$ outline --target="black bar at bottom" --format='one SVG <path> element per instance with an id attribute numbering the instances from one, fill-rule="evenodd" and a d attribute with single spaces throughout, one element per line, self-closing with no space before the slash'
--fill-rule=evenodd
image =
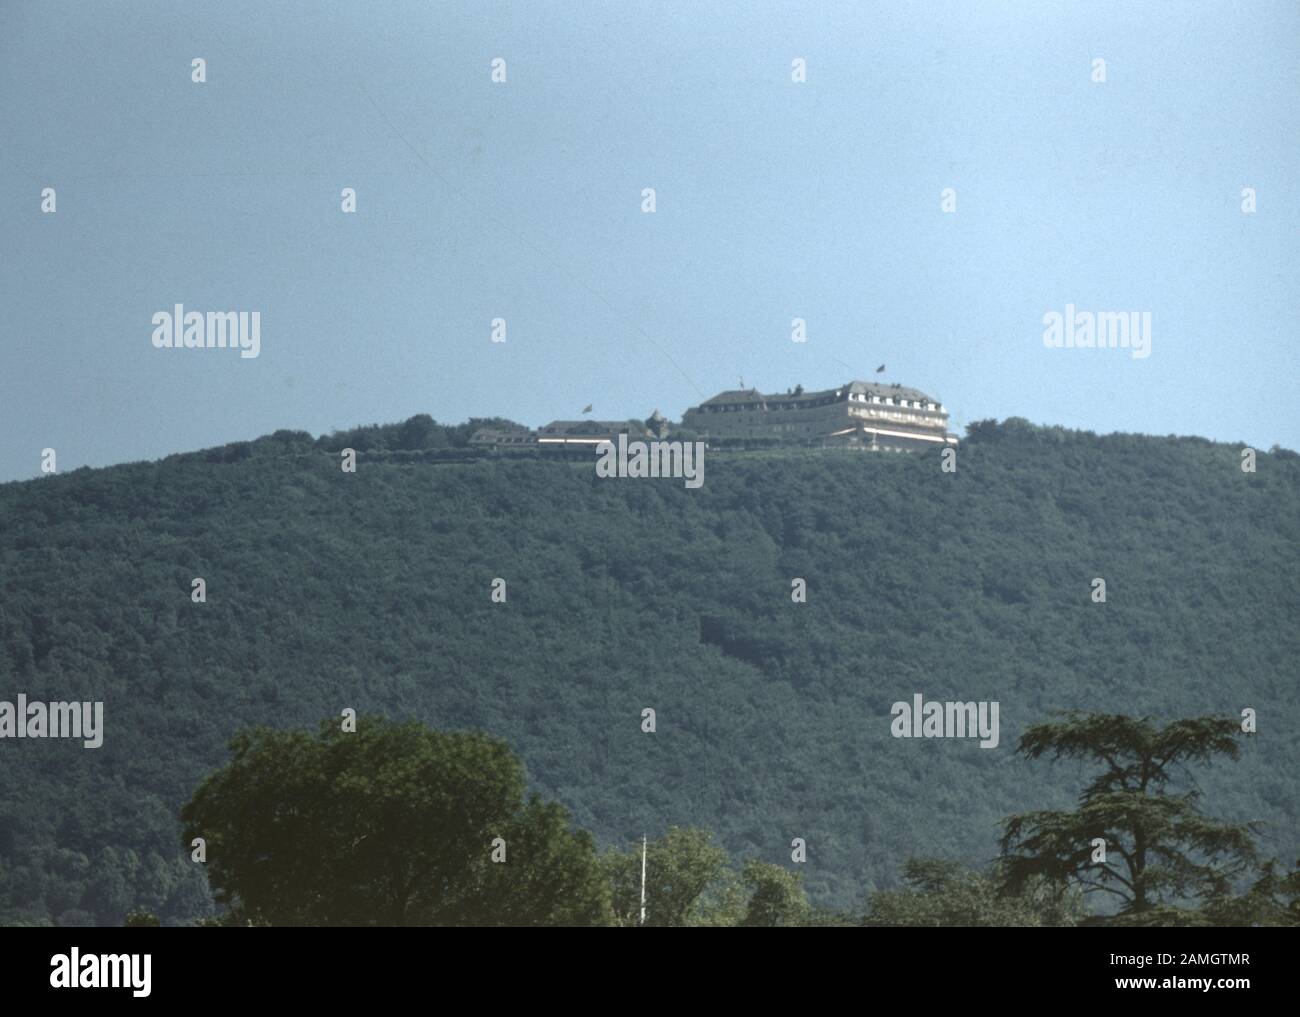
<path id="1" fill-rule="evenodd" d="M 732 929 L 706 946 L 617 933 L 596 935 L 547 930 L 545 941 L 496 940 L 490 933 L 465 929 L 23 929 L 5 929 L 0 937 L 0 971 L 6 1003 L 97 1005 L 109 1001 L 130 1005 L 243 1003 L 292 998 L 295 1003 L 373 1003 L 410 991 L 454 1007 L 473 993 L 489 1008 L 515 995 L 534 1004 L 586 996 L 611 1002 L 645 995 L 665 1006 L 707 987 L 709 995 L 798 997 L 815 984 L 817 998 L 843 985 L 857 999 L 907 998 L 921 1004 L 1042 998 L 1073 1002 L 1131 997 L 1134 1002 L 1159 999 L 1182 1008 L 1198 998 L 1212 1005 L 1295 999 L 1294 944 L 1287 933 L 1271 929 L 934 929 L 865 929 L 811 942 L 806 931 L 739 939 Z"/>

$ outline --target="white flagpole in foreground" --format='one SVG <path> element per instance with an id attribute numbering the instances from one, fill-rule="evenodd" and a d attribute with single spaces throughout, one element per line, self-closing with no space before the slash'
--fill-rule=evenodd
<path id="1" fill-rule="evenodd" d="M 643 833 L 643 851 L 641 877 L 641 895 L 640 918 L 640 924 L 644 926 L 645 916 L 646 888 L 646 860 L 647 842 L 646 837 Z"/>

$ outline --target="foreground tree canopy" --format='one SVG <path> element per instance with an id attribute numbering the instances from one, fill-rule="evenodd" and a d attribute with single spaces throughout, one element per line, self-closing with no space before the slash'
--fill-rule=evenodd
<path id="1" fill-rule="evenodd" d="M 361 718 L 355 732 L 342 732 L 337 722 L 322 723 L 320 735 L 260 728 L 238 734 L 232 745 L 233 759 L 203 783 L 182 812 L 187 844 L 200 837 L 206 840 L 208 878 L 219 903 L 229 906 L 236 920 L 277 925 L 546 924 L 596 924 L 609 920 L 609 898 L 590 834 L 570 828 L 565 809 L 534 797 L 525 801 L 523 767 L 503 741 L 475 732 L 436 732 L 416 723 L 394 724 L 375 718 Z"/>
<path id="2" fill-rule="evenodd" d="M 988 873 L 975 872 L 953 861 L 919 858 L 907 861 L 903 868 L 903 888 L 871 894 L 865 924 L 871 926 L 958 926 L 962 927 L 1059 926 L 1077 924 L 1085 913 L 1078 892 L 1062 892 L 1041 878 L 1030 880 L 1014 891 L 1002 886 L 997 865 Z"/>
<path id="3" fill-rule="evenodd" d="M 1033 760 L 1043 757 L 1080 759 L 1102 768 L 1083 790 L 1076 810 L 1037 811 L 1010 816 L 1004 823 L 1003 858 L 1006 886 L 1019 891 L 1035 878 L 1115 898 L 1120 908 L 1113 924 L 1200 924 L 1196 906 L 1218 907 L 1232 895 L 1234 886 L 1252 872 L 1257 857 L 1251 825 L 1219 821 L 1201 812 L 1197 790 L 1174 790 L 1180 769 L 1221 756 L 1234 760 L 1239 756 L 1240 723 L 1230 718 L 1205 717 L 1175 721 L 1163 726 L 1126 716 L 1073 713 L 1026 729 L 1018 750 Z"/>
<path id="4" fill-rule="evenodd" d="M 642 843 L 598 855 L 591 834 L 573 827 L 563 806 L 524 796 L 524 767 L 504 741 L 477 732 L 436 732 L 419 723 L 362 718 L 352 732 L 329 720 L 316 734 L 255 728 L 236 736 L 230 761 L 204 781 L 182 812 L 187 846 L 202 837 L 208 877 L 218 901 L 229 909 L 219 924 L 364 925 L 869 926 L 1045 926 L 1098 924 L 1300 924 L 1300 872 L 1282 873 L 1273 861 L 1257 864 L 1250 826 L 1214 821 L 1197 810 L 1195 793 L 1176 790 L 1174 768 L 1237 752 L 1233 721 L 1202 717 L 1161 726 L 1121 716 L 1071 714 L 1026 730 L 1019 749 L 1032 760 L 1048 754 L 1097 760 L 1105 769 L 1085 787 L 1078 810 L 1025 813 L 1007 818 L 1004 856 L 985 873 L 948 860 L 917 858 L 904 863 L 902 888 L 871 893 L 865 917 L 810 908 L 800 871 L 750 857 L 738 870 L 710 831 L 673 827 L 644 846 L 645 913 L 642 918 Z M 1110 887 L 1122 906 L 1092 914 L 1084 897 Z M 136 910 L 127 924 L 157 923 L 153 915 Z"/>
<path id="5" fill-rule="evenodd" d="M 350 732 L 334 721 L 322 723 L 319 734 L 254 728 L 235 737 L 231 761 L 204 781 L 182 812 L 187 847 L 202 837 L 208 877 L 218 902 L 230 910 L 217 924 L 322 925 L 803 925 L 812 917 L 798 874 L 751 858 L 738 874 L 708 831 L 673 828 L 647 845 L 647 920 L 640 920 L 642 845 L 597 856 L 591 834 L 572 828 L 565 808 L 534 796 L 525 802 L 523 766 L 503 741 L 476 732 L 438 732 L 415 722 L 399 724 L 363 717 Z M 143 913 L 132 912 L 130 924 L 141 924 Z"/>

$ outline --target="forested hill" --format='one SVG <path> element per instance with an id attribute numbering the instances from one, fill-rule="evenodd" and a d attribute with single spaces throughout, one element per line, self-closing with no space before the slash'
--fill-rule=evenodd
<path id="1" fill-rule="evenodd" d="M 294 432 L 216 451 L 0 485 L 0 699 L 104 700 L 103 748 L 55 740 L 0 740 L 0 922 L 117 922 L 136 905 L 178 922 L 208 909 L 205 886 L 181 844 L 177 811 L 244 725 L 310 726 L 347 708 L 503 735 L 526 762 L 533 783 L 608 844 L 691 824 L 716 830 L 732 854 L 788 863 L 792 838 L 807 840 L 806 884 L 815 901 L 858 909 L 868 888 L 893 884 L 905 859 L 923 854 L 982 863 L 995 855 L 999 819 L 1015 810 L 1068 805 L 1082 782 L 1079 766 L 1017 757 L 1019 730 L 1063 707 L 1167 718 L 1257 710 L 1259 733 L 1245 743 L 1242 761 L 1213 766 L 1199 786 L 1210 815 L 1260 821 L 1262 847 L 1289 861 L 1300 838 L 1300 633 L 1300 459 L 1288 452 L 1259 453 L 1256 473 L 1243 473 L 1239 448 L 1196 439 L 1082 434 L 1012 422 L 975 424 L 947 474 L 937 456 L 799 451 L 708 454 L 703 488 L 668 479 L 598 479 L 591 463 L 499 458 L 437 463 L 418 449 L 463 446 L 466 432 L 415 421 L 319 440 Z M 1001 728 L 996 750 L 971 740 L 891 738 L 890 706 L 919 692 L 928 699 L 999 701 Z M 360 448 L 356 474 L 343 473 L 337 449 Z M 792 579 L 807 580 L 807 603 L 791 602 Z M 191 602 L 193 578 L 206 580 L 207 603 Z M 1106 603 L 1091 601 L 1093 578 L 1105 578 Z M 656 732 L 642 733 L 642 709 L 656 710 Z M 506 580 L 506 603 L 491 601 L 493 579 Z"/>

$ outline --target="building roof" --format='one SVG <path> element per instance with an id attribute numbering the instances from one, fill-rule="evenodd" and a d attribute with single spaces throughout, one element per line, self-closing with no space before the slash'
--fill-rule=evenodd
<path id="1" fill-rule="evenodd" d="M 703 406 L 770 401 L 814 401 L 847 391 L 872 396 L 889 396 L 911 400 L 937 403 L 940 401 L 916 389 L 898 385 L 855 380 L 834 388 L 817 391 L 801 391 L 797 395 L 792 391 L 785 393 L 762 394 L 756 389 L 723 391 L 699 405 Z"/>
<path id="2" fill-rule="evenodd" d="M 533 440 L 534 435 L 526 429 L 501 428 L 497 427 L 489 427 L 476 430 L 470 438 L 470 444 L 487 442 L 494 443 L 506 441 L 521 442 Z"/>
<path id="3" fill-rule="evenodd" d="M 731 390 L 725 391 L 705 401 L 702 405 L 715 405 L 737 403 L 746 403 L 761 400 L 765 397 L 755 389 L 745 390 Z"/>
<path id="4" fill-rule="evenodd" d="M 886 384 L 854 380 L 841 388 L 855 393 L 871 395 L 888 396 L 894 396 L 916 401 L 939 402 L 918 389 L 893 384 Z"/>
<path id="5" fill-rule="evenodd" d="M 553 421 L 538 429 L 538 434 L 563 435 L 588 435 L 617 433 L 625 430 L 634 433 L 640 433 L 641 428 L 629 421 L 604 421 L 587 419 L 574 421 L 559 420 Z"/>

